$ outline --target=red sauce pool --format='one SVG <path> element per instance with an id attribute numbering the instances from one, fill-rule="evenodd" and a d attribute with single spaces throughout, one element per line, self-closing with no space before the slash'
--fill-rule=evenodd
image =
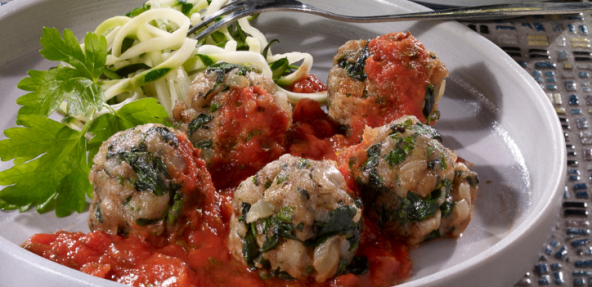
<path id="1" fill-rule="evenodd" d="M 24 248 L 47 259 L 94 276 L 134 286 L 145 286 L 150 283 L 159 286 L 181 287 L 204 286 L 268 286 L 272 287 L 287 286 L 391 286 L 405 280 L 411 274 L 411 263 L 406 246 L 383 235 L 372 222 L 365 220 L 362 226 L 360 243 L 356 256 L 367 256 L 369 263 L 369 272 L 360 276 L 349 274 L 338 276 L 320 285 L 310 278 L 307 282 L 289 281 L 273 278 L 265 280 L 260 277 L 258 271 L 252 271 L 232 256 L 226 247 L 229 229 L 229 221 L 232 210 L 231 204 L 234 188 L 230 187 L 218 191 L 208 188 L 200 206 L 184 213 L 174 236 L 162 241 L 149 241 L 133 235 L 126 238 L 97 231 L 87 233 L 58 231 L 52 234 L 36 234 L 23 244 Z M 335 153 L 354 143 L 339 133 L 339 127 L 330 120 L 319 104 L 311 100 L 302 100 L 296 106 L 293 113 L 293 123 L 288 135 L 288 151 L 293 154 L 314 159 L 337 159 Z M 238 91 L 232 98 L 238 102 L 242 99 L 261 92 L 256 90 Z M 212 178 L 224 176 L 223 171 L 212 170 Z M 226 112 L 246 115 L 236 104 L 237 108 Z M 248 152 L 249 145 L 239 148 L 242 154 Z M 347 171 L 341 170 L 344 175 L 348 175 Z M 236 186 L 238 182 L 228 181 Z M 242 162 L 248 158 L 239 158 Z"/>
<path id="2" fill-rule="evenodd" d="M 275 103 L 275 99 L 259 86 L 232 90 L 222 105 L 217 123 L 216 140 L 219 144 L 208 170 L 210 170 L 214 184 L 218 188 L 223 188 L 235 186 L 246 178 L 254 174 L 268 163 L 278 158 L 285 153 L 285 133 L 290 123 L 290 119 L 288 113 Z"/>
<path id="3" fill-rule="evenodd" d="M 327 91 L 327 88 L 315 75 L 309 74 L 307 76 L 297 81 L 291 85 L 288 89 L 289 90 L 296 93 L 313 93 L 318 92 Z"/>

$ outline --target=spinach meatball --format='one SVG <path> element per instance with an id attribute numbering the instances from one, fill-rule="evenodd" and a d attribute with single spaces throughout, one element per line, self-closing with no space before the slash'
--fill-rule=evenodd
<path id="1" fill-rule="evenodd" d="M 382 228 L 389 233 L 406 241 L 411 247 L 427 240 L 440 237 L 446 234 L 457 236 L 465 229 L 469 222 L 477 190 L 478 179 L 476 173 L 472 172 L 462 163 L 457 163 L 457 154 L 443 146 L 440 135 L 432 128 L 421 123 L 414 116 L 405 116 L 384 126 L 377 128 L 365 128 L 363 143 L 349 148 L 340 155 L 340 160 L 346 167 L 341 169 L 349 170 L 352 178 L 358 187 L 368 215 L 377 221 Z"/>
<path id="2" fill-rule="evenodd" d="M 196 204 L 200 194 L 203 190 L 212 188 L 210 177 L 205 168 L 205 164 L 199 157 L 184 133 L 156 124 L 147 124 L 116 133 L 102 144 L 94 159 L 94 163 L 89 178 L 93 186 L 93 197 L 89 212 L 89 226 L 91 230 L 99 230 L 112 234 L 130 234 L 148 237 L 170 234 L 175 228 L 176 224 L 182 213 Z"/>
<path id="3" fill-rule="evenodd" d="M 444 65 L 433 52 L 426 50 L 422 44 L 409 33 L 398 32 L 389 34 L 369 40 L 352 40 L 347 42 L 339 48 L 333 60 L 333 66 L 329 73 L 328 84 L 328 104 L 329 116 L 338 123 L 347 127 L 348 136 L 353 136 L 357 140 L 361 137 L 365 126 L 378 127 L 387 124 L 404 115 L 413 115 L 424 123 L 434 123 L 439 117 L 438 102 L 444 91 L 444 78 L 448 75 L 448 71 Z"/>
<path id="4" fill-rule="evenodd" d="M 260 269 L 261 276 L 275 276 L 286 279 L 304 280 L 310 276 L 318 282 L 322 282 L 336 275 L 343 273 L 354 258 L 360 237 L 360 228 L 361 210 L 348 193 L 344 178 L 332 161 L 318 161 L 303 159 L 289 155 L 284 155 L 277 160 L 267 165 L 255 175 L 242 182 L 234 194 L 229 240 L 229 249 L 236 258 L 254 269 Z"/>
<path id="5" fill-rule="evenodd" d="M 201 149 L 200 156 L 205 160 L 212 175 L 214 182 L 218 188 L 233 186 L 259 170 L 266 164 L 280 157 L 285 151 L 286 132 L 289 128 L 291 121 L 291 108 L 284 93 L 276 89 L 275 83 L 270 79 L 256 72 L 253 68 L 221 62 L 210 66 L 195 78 L 190 87 L 185 102 L 177 102 L 173 112 L 173 117 L 180 130 L 187 132 L 192 143 Z"/>

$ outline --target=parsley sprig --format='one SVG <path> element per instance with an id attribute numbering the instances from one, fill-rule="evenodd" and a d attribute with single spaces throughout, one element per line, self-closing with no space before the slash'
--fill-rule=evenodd
<path id="1" fill-rule="evenodd" d="M 104 37 L 89 32 L 85 37 L 83 49 L 72 31 L 65 29 L 62 37 L 56 28 L 44 28 L 40 42 L 43 48 L 40 52 L 43 57 L 49 60 L 63 62 L 55 68 L 45 71 L 32 70 L 28 72 L 29 77 L 22 80 L 16 87 L 29 92 L 17 100 L 17 104 L 22 105 L 18 112 L 17 123 L 22 126 L 5 130 L 6 140 L 0 141 L 0 160 L 5 161 L 13 160 L 14 166 L 6 170 L 0 171 L 0 185 L 5 186 L 0 192 L 0 210 L 17 209 L 24 211 L 35 205 L 38 212 L 46 212 L 54 208 L 57 216 L 67 216 L 74 211 L 82 212 L 85 206 L 87 196 L 92 196 L 92 187 L 88 179 L 93 156 L 97 153 L 101 143 L 115 133 L 144 123 L 158 123 L 170 125 L 166 122 L 167 114 L 163 107 L 157 104 L 157 100 L 149 98 L 129 103 L 117 111 L 94 118 L 95 112 L 99 111 L 105 103 L 105 96 L 99 80 L 105 69 L 107 53 L 107 44 Z M 64 124 L 48 118 L 64 101 L 68 104 L 65 113 L 69 116 L 84 115 L 89 118 L 80 132 Z"/>

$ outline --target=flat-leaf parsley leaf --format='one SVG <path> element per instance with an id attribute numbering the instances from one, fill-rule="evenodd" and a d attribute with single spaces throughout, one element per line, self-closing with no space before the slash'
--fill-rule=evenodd
<path id="1" fill-rule="evenodd" d="M 63 100 L 67 102 L 67 114 L 74 116 L 80 114 L 86 115 L 92 110 L 99 110 L 105 101 L 103 90 L 97 82 L 105 67 L 107 51 L 107 44 L 105 38 L 89 32 L 85 38 L 85 47 L 84 52 L 72 31 L 65 29 L 63 35 L 63 40 L 55 28 L 44 28 L 41 40 L 43 48 L 40 52 L 46 59 L 65 62 L 72 67 L 61 65 L 48 71 L 40 71 L 32 70 L 28 72 L 29 77 L 22 80 L 16 87 L 31 92 L 17 99 L 17 104 L 24 106 L 18 112 L 18 116 L 31 114 L 48 116 L 58 109 Z M 16 122 L 20 124 L 20 119 Z"/>
<path id="2" fill-rule="evenodd" d="M 5 208 L 12 207 L 26 207 L 36 204 L 38 211 L 43 211 L 47 205 L 55 201 L 56 215 L 61 216 L 69 215 L 73 211 L 82 212 L 85 205 L 85 195 L 91 193 L 91 185 L 88 179 L 89 168 L 86 162 L 86 149 L 85 130 L 78 132 L 60 123 L 38 115 L 23 115 L 18 118 L 24 127 L 18 127 L 7 129 L 4 134 L 9 138 L 0 142 L 0 159 L 4 161 L 24 157 L 34 157 L 35 159 L 24 163 L 18 164 L 9 169 L 0 172 L 0 185 L 7 185 L 0 192 L 0 200 L 5 201 Z"/>

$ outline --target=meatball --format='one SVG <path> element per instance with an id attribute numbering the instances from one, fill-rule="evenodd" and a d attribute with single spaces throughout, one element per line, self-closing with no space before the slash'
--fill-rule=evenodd
<path id="1" fill-rule="evenodd" d="M 348 136 L 354 135 L 355 139 L 359 139 L 365 126 L 378 127 L 388 123 L 404 115 L 413 115 L 424 123 L 434 123 L 439 117 L 438 102 L 443 93 L 444 88 L 443 79 L 448 76 L 448 71 L 433 52 L 426 50 L 422 44 L 409 33 L 398 32 L 389 34 L 370 40 L 352 40 L 347 42 L 339 48 L 333 60 L 333 66 L 329 73 L 328 84 L 328 100 L 329 116 L 338 123 L 348 127 Z"/>
<path id="2" fill-rule="evenodd" d="M 351 147 L 340 155 L 340 161 L 350 170 L 351 176 L 357 185 L 365 206 L 367 214 L 378 222 L 385 231 L 406 241 L 411 247 L 424 241 L 448 234 L 458 236 L 468 224 L 476 195 L 478 181 L 476 173 L 472 172 L 462 163 L 457 163 L 456 153 L 443 146 L 440 135 L 431 127 L 423 124 L 414 116 L 405 116 L 384 126 L 377 128 L 367 128 L 364 132 L 363 142 L 356 146 Z"/>
<path id="3" fill-rule="evenodd" d="M 253 268 L 262 269 L 262 274 L 272 275 L 282 278 L 304 280 L 311 275 L 317 282 L 323 282 L 341 272 L 351 263 L 357 250 L 360 234 L 361 209 L 347 192 L 345 180 L 332 161 L 314 161 L 288 155 L 284 155 L 277 160 L 267 165 L 255 175 L 242 182 L 235 192 L 228 245 L 229 249 L 236 258 Z"/>
<path id="4" fill-rule="evenodd" d="M 89 177 L 93 187 L 93 194 L 88 223 L 91 230 L 99 230 L 112 234 L 130 234 L 147 237 L 171 234 L 182 213 L 194 206 L 200 195 L 205 189 L 212 188 L 211 182 L 204 163 L 199 157 L 184 133 L 156 124 L 146 124 L 115 134 L 102 144 L 96 156 Z"/>
<path id="5" fill-rule="evenodd" d="M 200 155 L 206 162 L 217 188 L 232 186 L 258 171 L 266 164 L 278 158 L 285 152 L 286 132 L 289 128 L 291 120 L 291 108 L 285 94 L 278 90 L 272 80 L 258 73 L 251 68 L 222 62 L 211 66 L 195 78 L 190 87 L 185 102 L 177 102 L 173 112 L 173 117 L 179 129 L 188 133 L 191 142 L 202 150 Z M 227 174 L 234 174 L 230 178 Z"/>

